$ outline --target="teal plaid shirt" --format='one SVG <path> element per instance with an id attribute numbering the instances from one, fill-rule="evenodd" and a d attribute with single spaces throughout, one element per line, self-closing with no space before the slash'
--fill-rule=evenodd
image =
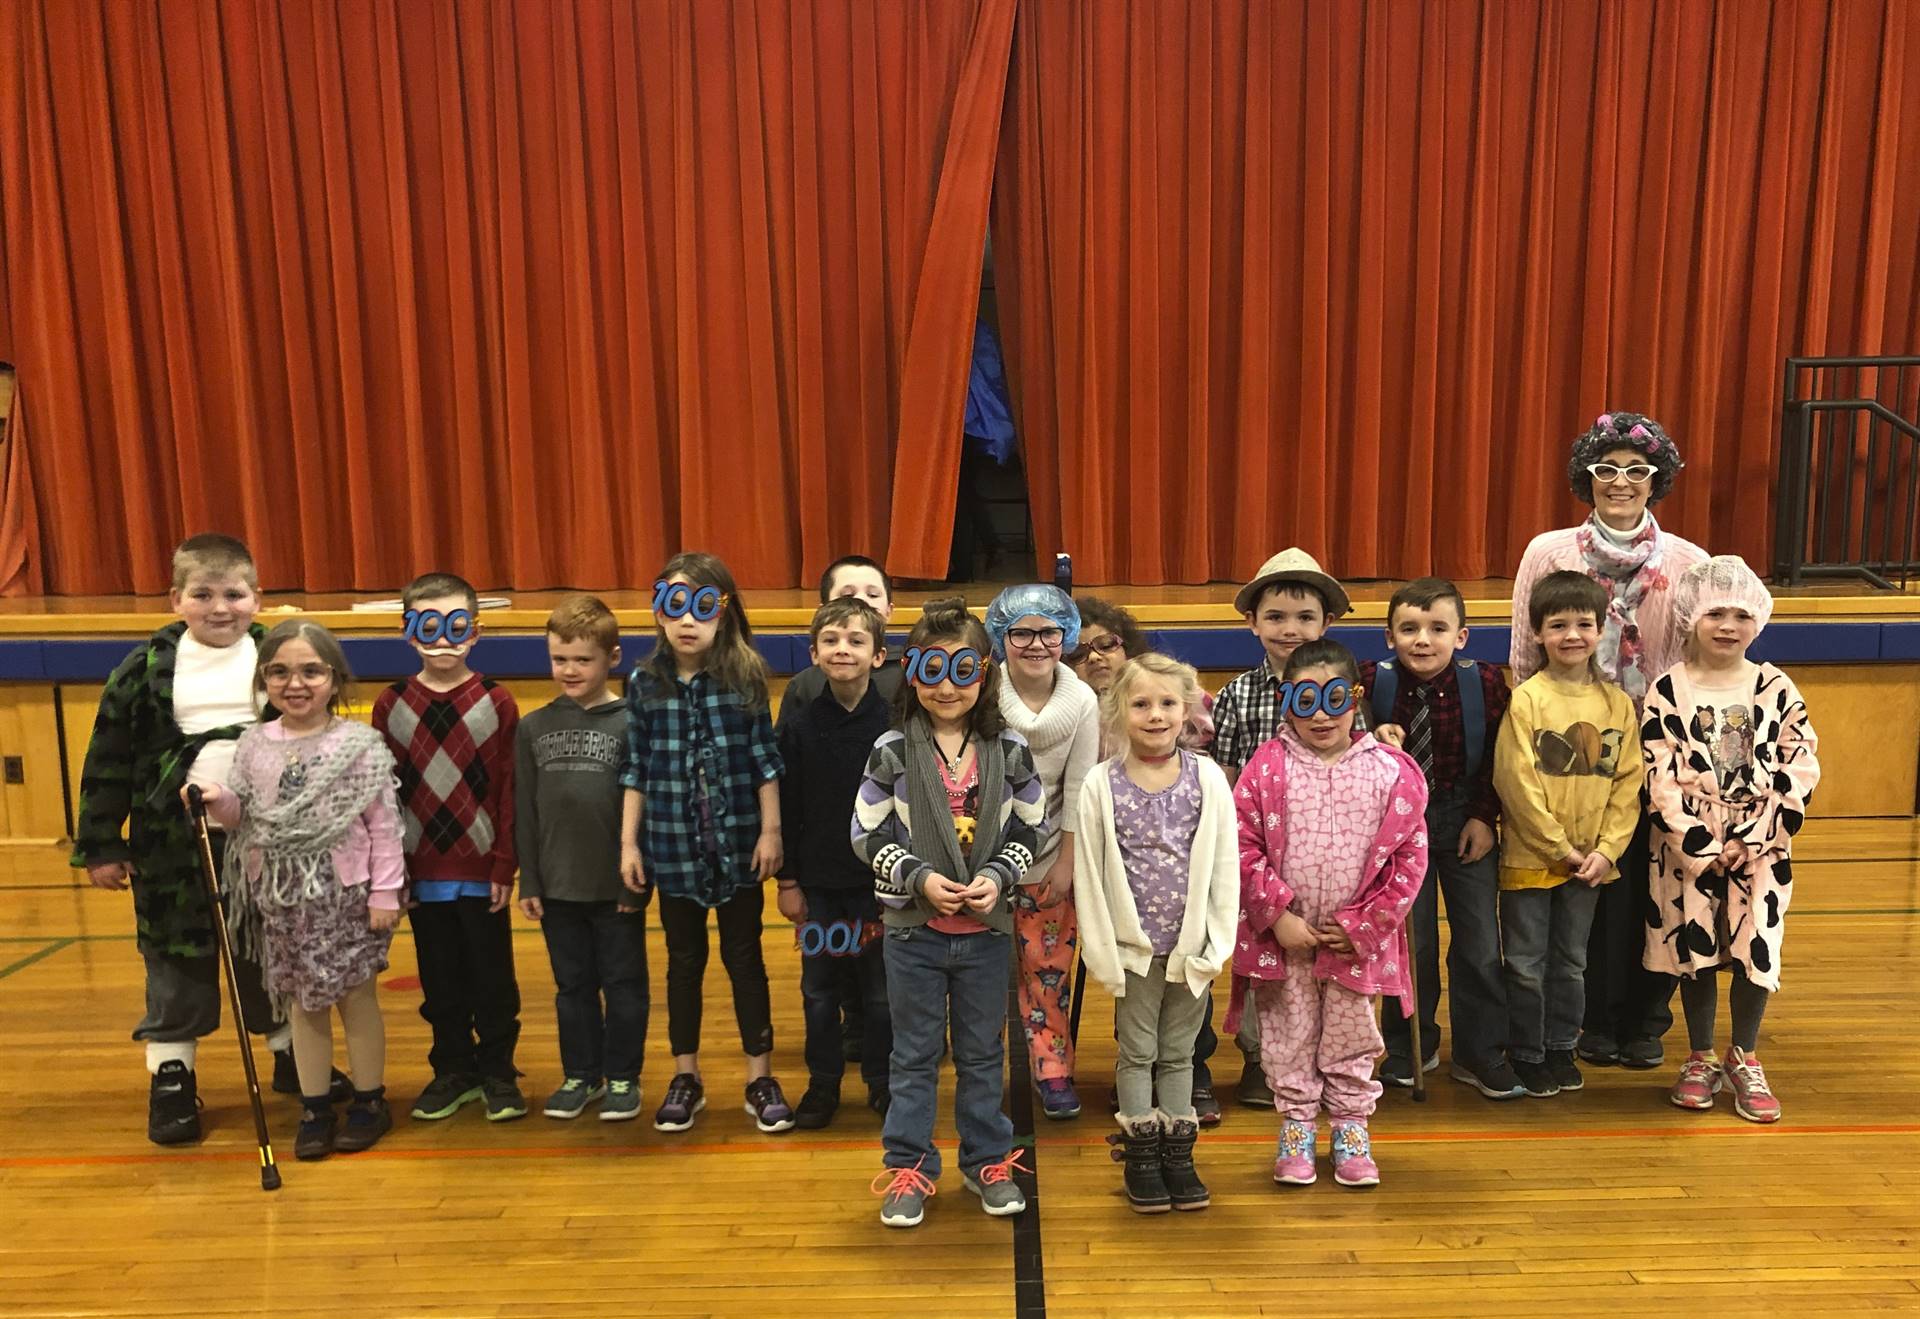
<path id="1" fill-rule="evenodd" d="M 755 884 L 753 853 L 762 826 L 757 794 L 761 784 L 781 779 L 784 769 L 768 708 L 750 709 L 740 694 L 721 688 L 707 672 L 667 683 L 642 666 L 631 672 L 626 699 L 629 712 L 628 751 L 620 783 L 645 795 L 641 848 L 648 879 L 660 892 L 711 907 L 722 905 L 740 889 Z"/>

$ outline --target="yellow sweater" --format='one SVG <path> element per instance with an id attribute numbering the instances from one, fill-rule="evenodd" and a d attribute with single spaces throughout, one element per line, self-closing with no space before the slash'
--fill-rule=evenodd
<path id="1" fill-rule="evenodd" d="M 1554 888 L 1569 878 L 1568 853 L 1598 851 L 1615 863 L 1630 842 L 1639 820 L 1639 795 L 1645 778 L 1635 710 L 1629 698 L 1614 684 L 1599 680 L 1577 685 L 1555 680 L 1544 669 L 1515 688 L 1496 743 L 1494 782 L 1502 802 L 1503 818 L 1500 888 Z M 1617 866 L 1609 871 L 1607 883 L 1618 877 Z"/>

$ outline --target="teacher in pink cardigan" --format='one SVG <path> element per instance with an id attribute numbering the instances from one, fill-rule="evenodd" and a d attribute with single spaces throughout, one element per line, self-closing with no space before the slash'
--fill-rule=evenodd
<path id="1" fill-rule="evenodd" d="M 1603 413 L 1573 444 L 1567 473 L 1574 494 L 1594 510 L 1579 526 L 1540 534 L 1529 544 L 1515 577 L 1511 661 L 1516 682 L 1527 678 L 1543 665 L 1540 650 L 1524 623 L 1535 582 L 1552 571 L 1583 571 L 1608 590 L 1609 602 L 1597 658 L 1604 676 L 1622 687 L 1639 709 L 1654 679 L 1680 659 L 1684 638 L 1672 617 L 1671 590 L 1683 571 L 1709 557 L 1700 547 L 1661 528 L 1650 509 L 1669 493 L 1683 464 L 1674 441 L 1656 421 L 1634 412 Z M 1643 796 L 1642 817 L 1626 854 L 1617 859 L 1622 881 L 1603 887 L 1591 931 L 1586 976 L 1586 1015 L 1577 1052 L 1589 1063 L 1651 1069 L 1664 1062 L 1661 1040 L 1672 1023 L 1673 978 L 1645 970 L 1641 962 L 1650 915 L 1648 830 Z"/>

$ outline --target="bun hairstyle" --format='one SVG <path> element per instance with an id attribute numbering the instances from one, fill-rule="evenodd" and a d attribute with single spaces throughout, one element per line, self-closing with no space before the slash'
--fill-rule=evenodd
<path id="1" fill-rule="evenodd" d="M 1676 474 L 1685 467 L 1673 439 L 1658 423 L 1642 414 L 1621 411 L 1601 414 L 1588 431 L 1574 440 L 1567 471 L 1572 493 L 1591 507 L 1595 502 L 1592 476 L 1587 467 L 1602 460 L 1607 452 L 1622 448 L 1631 449 L 1641 454 L 1655 469 L 1648 504 L 1656 504 L 1671 492 Z"/>
<path id="2" fill-rule="evenodd" d="M 932 646 L 940 647 L 956 643 L 962 648 L 972 648 L 982 656 L 983 672 L 979 685 L 980 696 L 969 715 L 969 734 L 982 739 L 998 736 L 1005 726 L 999 703 L 1001 677 L 998 666 L 990 660 L 992 642 L 983 623 L 971 613 L 964 597 L 957 596 L 931 600 L 922 606 L 921 616 L 909 632 L 905 651 Z M 903 729 L 911 719 L 928 719 L 913 683 L 903 683 L 895 708 L 895 727 Z"/>
<path id="3" fill-rule="evenodd" d="M 1283 680 L 1291 680 L 1308 669 L 1322 667 L 1331 668 L 1357 689 L 1361 683 L 1358 664 L 1352 652 L 1342 643 L 1326 638 L 1321 638 L 1303 643 L 1294 650 L 1284 667 Z"/>
<path id="4" fill-rule="evenodd" d="M 264 715 L 270 707 L 266 694 L 265 671 L 283 645 L 292 640 L 304 641 L 313 649 L 318 659 L 332 670 L 332 689 L 326 708 L 331 715 L 346 715 L 351 709 L 348 697 L 348 686 L 355 680 L 343 649 L 335 635 L 319 623 L 304 617 L 284 619 L 272 629 L 259 642 L 253 685 L 253 703 L 257 714 Z"/>

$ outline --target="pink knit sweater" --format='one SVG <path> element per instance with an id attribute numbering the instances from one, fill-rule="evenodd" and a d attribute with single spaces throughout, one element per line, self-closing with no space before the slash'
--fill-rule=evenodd
<path id="1" fill-rule="evenodd" d="M 1670 586 L 1686 568 L 1709 557 L 1699 546 L 1662 529 L 1663 557 L 1659 571 L 1662 579 L 1653 583 L 1634 614 L 1644 644 L 1638 661 L 1648 686 L 1680 659 L 1685 638 L 1673 623 Z M 1516 574 L 1512 611 L 1513 620 L 1510 659 L 1516 684 L 1541 668 L 1541 653 L 1530 628 L 1528 604 L 1535 585 L 1547 574 L 1561 570 L 1586 571 L 1586 565 L 1576 540 L 1577 526 L 1538 534 L 1528 545 Z M 1604 675 L 1618 683 L 1619 673 Z"/>

